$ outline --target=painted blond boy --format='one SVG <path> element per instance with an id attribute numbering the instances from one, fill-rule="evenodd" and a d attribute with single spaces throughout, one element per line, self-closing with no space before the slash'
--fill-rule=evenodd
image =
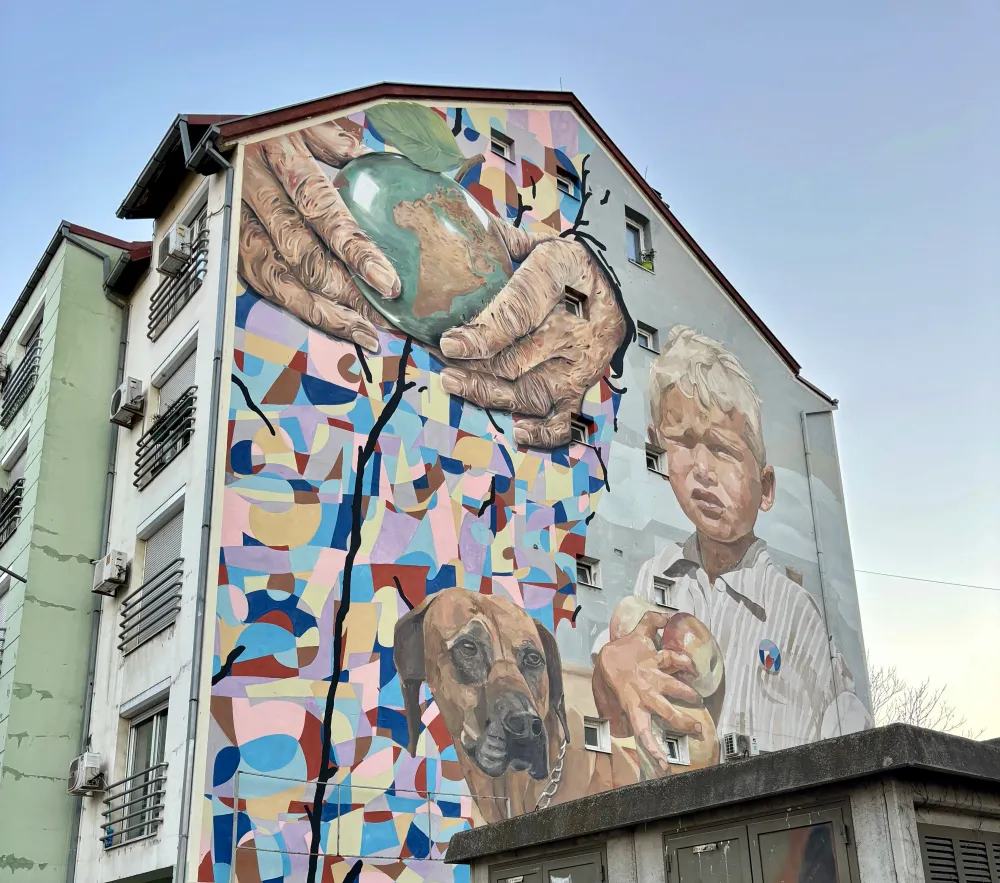
<path id="1" fill-rule="evenodd" d="M 615 611 L 607 637 L 598 640 L 595 681 L 605 685 L 602 710 L 617 726 L 619 736 L 633 735 L 655 769 L 665 773 L 671 768 L 657 738 L 657 724 L 700 741 L 717 739 L 716 733 L 703 733 L 683 707 L 683 671 L 652 644 L 647 629 L 633 628 L 640 607 L 652 611 L 668 606 L 693 614 L 707 626 L 722 650 L 726 668 L 720 694 L 708 702 L 719 733 L 743 730 L 756 738 L 761 751 L 776 750 L 865 727 L 869 713 L 854 693 L 851 675 L 831 644 L 821 611 L 809 593 L 773 564 L 765 543 L 753 533 L 758 513 L 771 509 L 775 496 L 775 473 L 766 458 L 758 393 L 739 361 L 719 343 L 684 326 L 674 327 L 650 374 L 651 442 L 665 452 L 669 481 L 682 510 L 696 529 L 684 544 L 669 544 L 641 567 L 632 598 L 622 600 Z"/>

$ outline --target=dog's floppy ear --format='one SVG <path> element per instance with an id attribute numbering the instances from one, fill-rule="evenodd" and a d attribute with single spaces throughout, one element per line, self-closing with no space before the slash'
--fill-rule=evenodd
<path id="1" fill-rule="evenodd" d="M 432 595 L 398 619 L 395 627 L 393 649 L 394 661 L 400 680 L 408 729 L 408 752 L 414 757 L 420 730 L 421 713 L 420 708 L 420 689 L 425 677 L 425 658 L 423 625 L 425 614 L 436 596 Z"/>
<path id="2" fill-rule="evenodd" d="M 535 620 L 536 629 L 539 636 L 546 661 L 549 690 L 549 705 L 556 713 L 562 727 L 566 743 L 570 743 L 570 734 L 567 718 L 561 666 L 561 658 L 555 637 L 541 622 Z"/>

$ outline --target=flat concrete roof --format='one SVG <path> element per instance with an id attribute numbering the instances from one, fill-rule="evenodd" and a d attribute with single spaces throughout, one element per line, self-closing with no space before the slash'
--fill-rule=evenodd
<path id="1" fill-rule="evenodd" d="M 838 785 L 891 773 L 1000 791 L 1000 740 L 981 742 L 908 725 L 896 724 L 755 757 L 614 789 L 460 833 L 450 840 L 446 860 L 455 864 L 541 844 L 612 831 L 776 795 Z"/>

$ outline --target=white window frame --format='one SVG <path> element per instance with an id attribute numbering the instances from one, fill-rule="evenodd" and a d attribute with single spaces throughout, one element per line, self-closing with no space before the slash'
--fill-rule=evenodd
<path id="1" fill-rule="evenodd" d="M 191 355 L 195 354 L 195 381 L 197 377 L 198 369 L 197 349 L 199 328 L 197 324 L 188 331 L 182 339 L 166 357 L 151 377 L 150 386 L 156 390 L 156 407 L 148 409 L 150 420 L 161 414 L 160 391 L 165 384 Z"/>
<path id="2" fill-rule="evenodd" d="M 578 585 L 583 585 L 593 589 L 601 589 L 600 570 L 600 563 L 598 559 L 580 555 L 576 559 L 576 581 Z M 589 571 L 590 581 L 580 579 L 580 571 L 581 567 Z"/>
<path id="3" fill-rule="evenodd" d="M 572 416 L 570 423 L 570 444 L 581 444 L 590 446 L 589 438 L 590 430 L 590 425 L 588 421 L 578 416 Z"/>
<path id="4" fill-rule="evenodd" d="M 585 318 L 586 312 L 586 296 L 579 292 L 567 287 L 562 300 L 563 307 L 567 313 L 581 318 Z"/>
<path id="5" fill-rule="evenodd" d="M 491 128 L 490 137 L 491 142 L 490 147 L 493 154 L 501 157 L 507 162 L 514 162 L 514 140 L 499 130 Z"/>
<path id="6" fill-rule="evenodd" d="M 592 751 L 611 754 L 611 749 L 610 723 L 607 719 L 590 717 L 584 717 L 584 727 L 583 742 L 585 749 Z M 596 744 L 590 744 L 587 740 L 587 729 L 592 729 L 596 731 L 597 739 Z"/>
<path id="7" fill-rule="evenodd" d="M 557 190 L 562 193 L 576 199 L 579 199 L 579 179 L 574 173 L 560 167 L 557 170 L 556 176 Z"/>
<path id="8" fill-rule="evenodd" d="M 626 235 L 631 238 L 634 235 L 638 245 L 638 255 L 640 260 L 642 255 L 644 242 L 643 235 L 643 229 L 640 224 L 626 217 L 625 228 L 626 226 Z M 629 256 L 628 251 L 629 239 L 626 242 L 626 255 L 628 260 L 632 263 L 638 265 L 639 261 Z"/>
<path id="9" fill-rule="evenodd" d="M 660 449 L 648 443 L 645 445 L 646 470 L 662 476 L 668 475 L 665 466 L 665 459 L 664 452 Z"/>
<path id="10" fill-rule="evenodd" d="M 672 734 L 664 734 L 661 740 L 663 744 L 664 752 L 672 765 L 690 765 L 688 738 L 686 735 Z"/>
<path id="11" fill-rule="evenodd" d="M 654 576 L 652 582 L 652 589 L 653 601 L 657 606 L 668 610 L 675 611 L 679 609 L 675 605 L 671 603 L 674 585 L 673 582 L 664 577 Z M 659 596 L 661 592 L 663 600 L 661 601 Z"/>
<path id="12" fill-rule="evenodd" d="M 135 766 L 135 733 L 137 728 L 151 719 L 155 718 L 153 736 L 154 747 L 159 740 L 159 736 L 164 730 L 169 719 L 168 708 L 168 703 L 164 702 L 150 710 L 137 715 L 128 720 L 128 740 L 125 771 L 127 778 L 163 762 L 166 755 L 165 744 L 163 754 L 165 755 L 158 760 L 152 760 L 151 765 L 138 770 Z"/>
<path id="13" fill-rule="evenodd" d="M 637 343 L 642 348 L 653 352 L 657 352 L 659 347 L 658 342 L 658 333 L 656 328 L 640 321 L 637 324 L 636 333 L 637 331 Z M 646 342 L 642 341 L 645 336 Z"/>

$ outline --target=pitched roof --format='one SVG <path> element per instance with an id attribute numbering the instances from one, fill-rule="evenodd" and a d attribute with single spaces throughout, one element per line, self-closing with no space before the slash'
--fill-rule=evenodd
<path id="1" fill-rule="evenodd" d="M 44 252 L 0 329 L 0 346 L 4 343 L 30 299 L 31 295 L 42 278 L 64 239 L 70 236 L 86 239 L 121 249 L 122 257 L 114 265 L 108 258 L 105 262 L 105 283 L 114 282 L 108 277 L 116 271 L 119 278 L 123 277 L 127 267 L 129 278 L 135 278 L 148 266 L 151 256 L 152 243 L 148 241 L 127 241 L 63 220 L 50 240 Z M 115 290 L 123 290 L 119 284 Z"/>
<path id="2" fill-rule="evenodd" d="M 572 109 L 587 126 L 603 147 L 626 171 L 635 187 L 643 193 L 668 225 L 797 377 L 812 391 L 835 407 L 838 401 L 799 376 L 801 366 L 670 210 L 659 192 L 652 188 L 572 92 L 440 86 L 394 83 L 380 83 L 248 116 L 177 116 L 118 211 L 118 216 L 124 218 L 154 218 L 163 211 L 186 173 L 183 140 L 188 139 L 187 150 L 211 128 L 217 130 L 221 148 L 231 148 L 240 139 L 278 126 L 296 123 L 380 100 L 397 99 L 440 101 L 453 105 L 471 102 L 551 106 Z"/>

